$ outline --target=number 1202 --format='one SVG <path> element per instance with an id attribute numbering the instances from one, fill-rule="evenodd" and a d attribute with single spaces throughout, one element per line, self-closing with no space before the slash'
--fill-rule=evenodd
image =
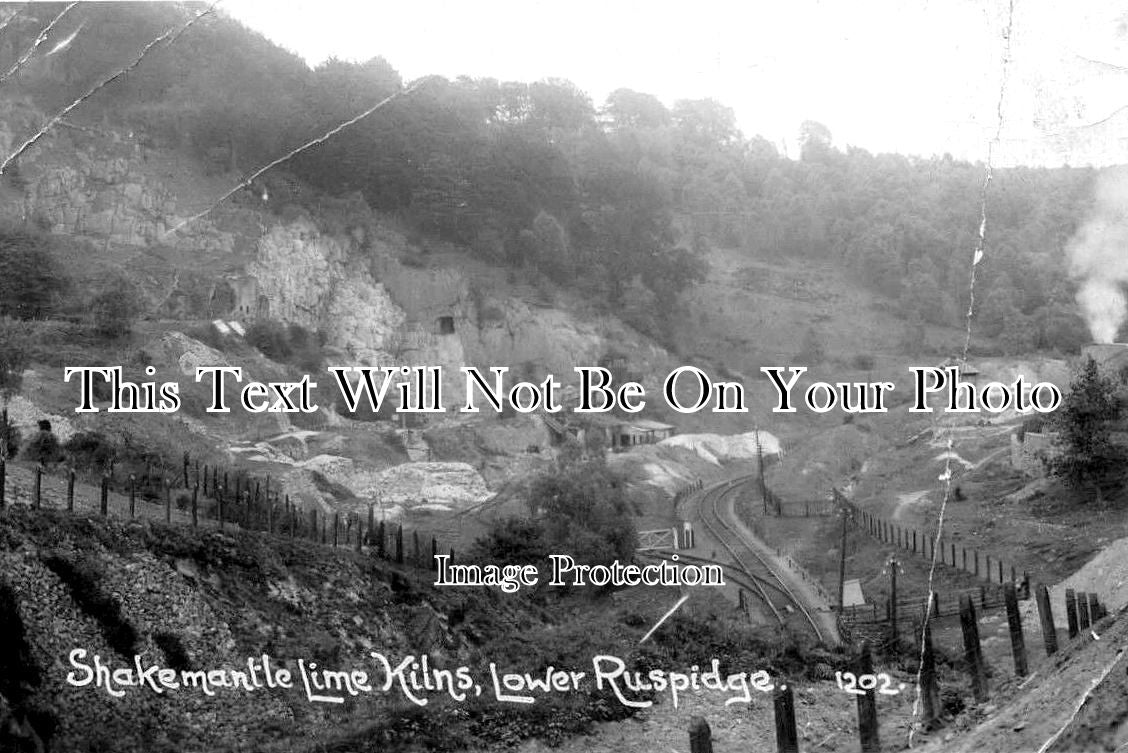
<path id="1" fill-rule="evenodd" d="M 892 678 L 886 673 L 856 675 L 851 672 L 844 672 L 838 671 L 835 676 L 839 688 L 844 691 L 856 695 L 865 695 L 866 691 L 874 690 L 878 693 L 886 695 L 896 695 L 900 694 L 900 688 L 894 685 Z"/>

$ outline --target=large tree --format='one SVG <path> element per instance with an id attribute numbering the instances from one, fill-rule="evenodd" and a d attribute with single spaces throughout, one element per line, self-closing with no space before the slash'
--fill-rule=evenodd
<path id="1" fill-rule="evenodd" d="M 1097 493 L 1110 481 L 1120 476 L 1126 455 L 1124 448 L 1112 442 L 1111 425 L 1120 417 L 1121 406 L 1112 381 L 1101 374 L 1096 362 L 1090 356 L 1073 381 L 1061 407 L 1057 412 L 1055 424 L 1060 436 L 1061 454 L 1050 462 L 1050 471 L 1072 485 L 1088 488 Z"/>

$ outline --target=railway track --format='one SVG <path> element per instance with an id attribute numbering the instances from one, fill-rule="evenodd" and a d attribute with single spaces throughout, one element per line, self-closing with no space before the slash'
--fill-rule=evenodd
<path id="1" fill-rule="evenodd" d="M 734 563 L 688 554 L 683 551 L 643 551 L 636 553 L 636 557 L 645 559 L 670 561 L 675 553 L 681 563 L 718 565 L 724 569 L 726 582 L 730 580 L 744 586 L 753 592 L 753 595 L 762 600 L 763 596 L 755 584 L 759 583 L 765 590 L 774 591 L 776 596 L 783 600 L 791 599 L 777 582 L 770 581 L 754 574 L 746 572 Z"/>
<path id="2" fill-rule="evenodd" d="M 785 624 L 785 617 L 768 595 L 768 586 L 783 597 L 803 618 L 819 641 L 831 642 L 837 637 L 827 635 L 804 603 L 778 574 L 768 561 L 756 551 L 756 547 L 734 526 L 726 520 L 719 510 L 722 501 L 740 487 L 751 482 L 754 476 L 745 476 L 706 488 L 697 499 L 696 516 L 714 540 L 720 543 L 742 574 L 754 587 L 753 591 L 767 606 L 780 625 Z M 725 572 L 732 572 L 734 568 L 732 564 L 727 564 Z"/>

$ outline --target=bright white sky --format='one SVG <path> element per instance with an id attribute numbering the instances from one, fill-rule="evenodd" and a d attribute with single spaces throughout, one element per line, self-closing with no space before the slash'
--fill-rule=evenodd
<path id="1" fill-rule="evenodd" d="M 429 74 L 531 81 L 548 77 L 570 78 L 598 104 L 619 86 L 655 94 L 668 105 L 681 98 L 712 97 L 733 108 L 745 135 L 762 134 L 795 157 L 799 124 L 808 118 L 828 125 L 837 145 L 921 155 L 948 153 L 967 159 L 984 159 L 996 130 L 1007 12 L 1006 0 L 836 0 L 625 2 L 621 0 L 519 0 L 359 2 L 355 0 L 225 0 L 219 7 L 314 65 L 331 56 L 360 62 L 380 54 L 408 80 Z M 995 164 L 1128 164 L 1128 8 L 1111 0 L 1074 1 L 1016 0 L 1000 145 L 995 151 Z"/>

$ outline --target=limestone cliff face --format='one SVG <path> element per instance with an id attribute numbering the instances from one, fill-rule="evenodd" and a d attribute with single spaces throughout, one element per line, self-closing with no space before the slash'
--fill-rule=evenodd
<path id="1" fill-rule="evenodd" d="M 392 359 L 388 352 L 394 338 L 402 329 L 406 315 L 392 300 L 382 284 L 373 280 L 365 265 L 349 257 L 349 243 L 320 233 L 312 221 L 303 218 L 284 224 L 273 225 L 258 241 L 256 257 L 245 266 L 245 277 L 237 288 L 236 312 L 298 324 L 325 334 L 328 345 L 345 351 L 353 364 L 388 364 Z"/>
<path id="2" fill-rule="evenodd" d="M 531 290 L 507 283 L 503 272 L 472 260 L 456 249 L 445 264 L 433 264 L 363 206 L 339 208 L 334 219 L 308 216 L 282 199 L 242 191 L 228 198 L 205 217 L 180 228 L 181 221 L 210 206 L 231 189 L 235 176 L 207 175 L 189 157 L 154 148 L 142 135 L 96 128 L 60 126 L 21 158 L 15 175 L 0 181 L 0 216 L 92 241 L 89 259 L 82 257 L 82 273 L 127 272 L 144 289 L 152 316 L 165 319 L 276 319 L 322 333 L 347 365 L 437 365 L 445 368 L 444 394 L 449 406 L 463 400 L 462 365 L 510 367 L 513 377 L 571 376 L 573 366 L 595 364 L 613 344 L 630 352 L 635 370 L 646 371 L 669 357 L 611 319 L 575 314 L 572 304 L 547 305 Z M 0 146 L 19 144 L 43 117 L 25 106 L 0 103 Z"/>
<path id="3" fill-rule="evenodd" d="M 70 125 L 57 125 L 42 142 L 26 151 L 7 173 L 14 195 L 0 203 L 0 215 L 11 221 L 28 222 L 54 233 L 81 236 L 104 243 L 139 247 L 163 244 L 185 249 L 230 252 L 236 247 L 234 233 L 221 231 L 210 221 L 196 222 L 190 230 L 171 236 L 167 232 L 197 208 L 184 198 L 196 187 L 201 193 L 208 189 L 192 185 L 194 176 L 182 161 L 149 148 L 134 134 Z M 6 155 L 31 135 L 46 117 L 18 103 L 0 103 L 0 147 Z"/>

